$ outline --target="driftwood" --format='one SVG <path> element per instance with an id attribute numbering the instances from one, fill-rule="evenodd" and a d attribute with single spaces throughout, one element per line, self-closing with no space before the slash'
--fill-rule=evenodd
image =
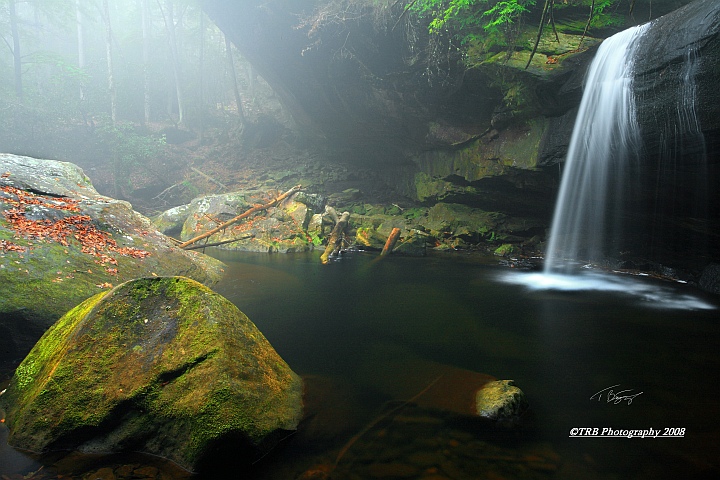
<path id="1" fill-rule="evenodd" d="M 323 264 L 327 264 L 329 260 L 329 256 L 332 255 L 337 254 L 341 248 L 348 224 L 350 213 L 346 211 L 342 213 L 334 227 L 330 236 L 328 243 L 324 252 L 321 256 L 321 261 Z"/>
<path id="2" fill-rule="evenodd" d="M 380 255 L 383 256 L 391 252 L 397 242 L 401 232 L 400 228 L 395 227 L 391 232 L 382 250 Z"/>
<path id="3" fill-rule="evenodd" d="M 265 210 L 274 206 L 280 202 L 301 189 L 301 185 L 296 185 L 286 192 L 269 202 L 263 205 L 258 205 L 253 207 L 241 214 L 218 226 L 210 230 L 179 245 L 180 248 L 185 248 L 224 229 L 240 220 L 249 216 L 256 212 Z"/>
<path id="4" fill-rule="evenodd" d="M 333 207 L 325 205 L 325 211 L 323 214 L 324 217 L 330 217 L 334 225 L 338 223 L 339 219 L 337 212 Z"/>
<path id="5" fill-rule="evenodd" d="M 211 243 L 207 243 L 200 245 L 195 245 L 183 248 L 186 250 L 205 249 L 203 248 L 209 247 L 218 246 L 238 241 L 246 239 L 255 237 L 254 233 L 240 237 L 237 237 L 232 239 L 218 242 Z"/>

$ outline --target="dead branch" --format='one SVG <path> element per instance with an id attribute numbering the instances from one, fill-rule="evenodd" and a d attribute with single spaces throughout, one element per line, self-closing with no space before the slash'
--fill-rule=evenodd
<path id="1" fill-rule="evenodd" d="M 334 224 L 338 224 L 339 218 L 337 212 L 333 207 L 325 205 L 325 211 L 323 215 L 324 216 L 329 216 Z"/>
<path id="2" fill-rule="evenodd" d="M 185 248 L 224 229 L 240 220 L 249 216 L 256 212 L 265 210 L 274 206 L 289 196 L 295 193 L 301 189 L 301 185 L 296 185 L 286 192 L 269 202 L 263 205 L 254 206 L 245 212 L 218 226 L 210 230 L 179 245 L 180 248 Z"/>
<path id="3" fill-rule="evenodd" d="M 183 182 L 179 182 L 177 183 L 172 185 L 166 188 L 157 195 L 151 199 L 155 200 L 159 199 L 166 194 L 171 190 L 180 186 L 184 183 Z"/>
<path id="4" fill-rule="evenodd" d="M 331 235 L 325 250 L 321 257 L 321 261 L 323 264 L 327 264 L 329 260 L 329 256 L 335 254 L 340 250 L 347 226 L 350 215 L 350 213 L 346 211 L 341 215 L 332 231 Z"/>
<path id="5" fill-rule="evenodd" d="M 394 31 L 397 26 L 407 13 L 413 6 L 417 1 L 418 0 L 413 0 L 411 3 L 406 6 L 401 14 L 393 26 L 391 31 Z"/>
<path id="6" fill-rule="evenodd" d="M 235 238 L 228 240 L 217 242 L 191 246 L 184 248 L 186 250 L 205 249 L 203 248 L 218 246 L 234 242 L 251 238 L 256 236 L 253 234 L 249 234 L 244 236 Z"/>
<path id="7" fill-rule="evenodd" d="M 533 58 L 537 50 L 540 41 L 550 8 L 551 3 L 554 3 L 554 0 L 545 0 L 545 4 L 543 10 L 541 18 L 535 43 L 525 68 L 526 70 L 530 65 Z"/>
<path id="8" fill-rule="evenodd" d="M 395 227 L 391 232 L 380 255 L 383 256 L 391 252 L 395 245 L 399 237 L 401 232 L 400 228 Z"/>
<path id="9" fill-rule="evenodd" d="M 593 14 L 595 9 L 595 0 L 592 0 L 591 6 L 590 9 L 590 13 L 582 35 L 578 46 L 578 50 L 580 49 L 586 36 L 593 18 Z M 631 6 L 631 11 L 634 4 L 634 0 Z"/>
<path id="10" fill-rule="evenodd" d="M 218 181 L 212 177 L 206 174 L 194 167 L 190 167 L 191 170 L 195 173 L 201 176 L 211 182 L 219 186 L 224 190 L 228 190 L 228 187 L 222 183 Z"/>

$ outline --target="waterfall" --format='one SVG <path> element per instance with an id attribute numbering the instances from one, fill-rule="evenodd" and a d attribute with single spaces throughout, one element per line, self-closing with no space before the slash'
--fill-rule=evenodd
<path id="1" fill-rule="evenodd" d="M 545 261 L 545 273 L 566 273 L 571 270 L 573 261 L 580 259 L 595 260 L 602 258 L 607 254 L 606 249 L 617 240 L 621 212 L 617 209 L 628 187 L 624 173 L 637 154 L 639 143 L 639 133 L 635 118 L 635 110 L 632 88 L 633 58 L 638 39 L 647 28 L 647 23 L 618 33 L 602 43 L 589 69 L 584 92 L 572 135 L 555 210 Z"/>

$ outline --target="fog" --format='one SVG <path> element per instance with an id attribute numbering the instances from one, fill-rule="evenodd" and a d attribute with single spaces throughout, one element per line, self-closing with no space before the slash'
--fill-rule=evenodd
<path id="1" fill-rule="evenodd" d="M 101 193 L 130 201 L 144 213 L 184 203 L 199 194 L 214 192 L 227 171 L 215 172 L 205 167 L 208 145 L 227 145 L 230 152 L 243 142 L 249 150 L 279 140 L 292 124 L 274 93 L 213 22 L 205 15 L 197 1 L 149 0 L 106 1 L 78 0 L 25 1 L 9 0 L 0 8 L 0 25 L 5 45 L 0 51 L 0 152 L 69 161 L 83 168 Z M 157 194 L 175 185 L 170 195 L 151 201 Z M 217 164 L 218 168 L 238 160 L 239 153 Z M 206 177 L 192 171 L 193 165 L 205 171 Z"/>

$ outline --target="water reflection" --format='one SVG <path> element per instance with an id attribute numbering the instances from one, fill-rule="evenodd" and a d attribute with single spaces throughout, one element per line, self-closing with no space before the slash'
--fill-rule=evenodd
<path id="1" fill-rule="evenodd" d="M 320 265 L 319 254 L 280 255 L 214 253 L 228 264 L 225 280 L 214 288 L 245 312 L 283 358 L 305 381 L 306 418 L 298 433 L 252 468 L 237 465 L 229 457 L 224 474 L 203 478 L 247 478 L 252 480 L 412 478 L 645 479 L 718 478 L 720 387 L 712 379 L 720 370 L 720 359 L 715 352 L 720 336 L 714 300 L 703 297 L 690 286 L 619 275 L 588 274 L 579 281 L 518 272 L 496 265 L 497 260 L 471 256 L 412 258 L 390 256 L 377 263 L 376 256 L 354 253 L 328 265 Z M 480 373 L 513 380 L 527 395 L 531 410 L 513 428 L 480 423 L 443 403 L 467 386 L 467 381 L 444 383 L 452 378 L 474 378 Z M 629 429 L 687 428 L 683 439 L 597 439 L 570 437 L 570 429 L 582 427 Z M 600 390 L 616 385 L 642 393 L 629 405 L 591 399 Z M 78 459 L 62 470 L 77 479 L 89 471 Z M 450 372 L 422 397 L 408 403 L 441 376 L 438 372 Z"/>

